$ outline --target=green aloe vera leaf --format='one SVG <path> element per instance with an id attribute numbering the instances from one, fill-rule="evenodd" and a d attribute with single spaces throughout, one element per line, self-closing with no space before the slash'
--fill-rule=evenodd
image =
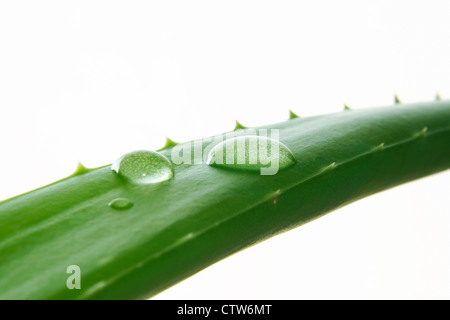
<path id="1" fill-rule="evenodd" d="M 306 223 L 335 209 L 372 194 L 418 178 L 450 168 L 450 103 L 445 101 L 432 102 L 357 110 L 306 118 L 291 117 L 288 121 L 255 129 L 278 129 L 280 141 L 293 155 L 295 162 L 272 175 L 261 175 L 253 170 L 242 170 L 206 165 L 206 155 L 194 155 L 193 164 L 171 164 L 174 149 L 188 146 L 171 141 L 162 150 L 145 160 L 137 153 L 128 154 L 113 165 L 94 169 L 81 168 L 72 176 L 39 189 L 0 203 L 0 299 L 137 299 L 150 297 L 221 259 L 275 235 Z M 70 265 L 78 265 L 81 271 L 81 289 L 68 289 L 66 282 L 70 275 L 66 271 Z M 145 171 L 156 179 L 136 179 L 143 162 L 148 160 L 161 169 Z M 208 153 L 216 144 L 213 139 L 192 142 Z M 238 126 L 233 135 L 253 134 L 253 129 Z"/>

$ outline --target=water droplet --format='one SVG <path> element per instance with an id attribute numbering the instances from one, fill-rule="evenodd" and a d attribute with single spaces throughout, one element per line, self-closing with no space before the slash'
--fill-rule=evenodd
<path id="1" fill-rule="evenodd" d="M 125 210 L 130 208 L 135 204 L 129 200 L 125 198 L 118 198 L 113 200 L 108 204 L 111 208 L 119 210 Z"/>
<path id="2" fill-rule="evenodd" d="M 207 164 L 211 166 L 256 172 L 260 171 L 261 175 L 272 175 L 277 174 L 278 170 L 286 168 L 296 163 L 296 160 L 292 153 L 287 146 L 276 140 L 263 136 L 242 136 L 238 137 L 234 137 L 220 143 L 213 148 L 208 155 Z"/>
<path id="3" fill-rule="evenodd" d="M 116 172 L 121 177 L 131 182 L 139 184 L 152 184 L 161 182 L 172 179 L 174 175 L 172 164 L 167 158 L 158 152 L 150 151 L 136 151 L 124 155 L 115 162 L 112 166 L 112 170 Z"/>

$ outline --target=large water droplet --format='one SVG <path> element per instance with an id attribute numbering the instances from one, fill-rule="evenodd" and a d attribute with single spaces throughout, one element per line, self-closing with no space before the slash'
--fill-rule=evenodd
<path id="1" fill-rule="evenodd" d="M 117 160 L 116 160 L 112 166 L 112 170 L 116 172 L 120 176 L 130 182 L 140 184 L 152 184 L 161 182 L 172 179 L 174 175 L 172 164 L 167 158 L 158 152 L 150 151 L 136 151 L 126 154 Z"/>
<path id="2" fill-rule="evenodd" d="M 118 198 L 113 200 L 108 204 L 111 208 L 119 210 L 125 210 L 130 208 L 135 204 L 129 200 L 125 198 Z"/>
<path id="3" fill-rule="evenodd" d="M 234 137 L 220 143 L 213 148 L 208 155 L 207 164 L 213 166 L 217 167 L 235 169 L 239 170 L 259 172 L 263 175 L 274 175 L 280 170 L 288 167 L 296 163 L 296 159 L 287 146 L 276 140 L 263 136 L 242 136 L 238 137 Z"/>

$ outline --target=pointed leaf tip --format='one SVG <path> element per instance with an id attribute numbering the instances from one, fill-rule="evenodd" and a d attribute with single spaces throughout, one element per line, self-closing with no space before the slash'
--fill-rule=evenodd
<path id="1" fill-rule="evenodd" d="M 396 95 L 395 94 L 394 99 L 395 104 L 400 104 L 401 102 L 398 96 Z"/>
<path id="2" fill-rule="evenodd" d="M 73 176 L 80 175 L 87 172 L 91 170 L 92 169 L 90 169 L 86 167 L 80 162 L 78 162 L 77 167 L 73 174 L 72 174 Z"/>
<path id="3" fill-rule="evenodd" d="M 351 111 L 352 110 L 348 105 L 344 104 L 344 111 Z"/>
<path id="4" fill-rule="evenodd" d="M 157 150 L 159 151 L 172 147 L 176 145 L 179 145 L 177 144 L 179 143 L 175 142 L 168 137 L 166 137 L 166 142 L 164 146 L 161 148 Z"/>
<path id="5" fill-rule="evenodd" d="M 236 125 L 235 123 L 234 131 L 242 129 L 245 129 L 248 128 L 243 125 L 237 120 L 236 121 Z"/>
<path id="6" fill-rule="evenodd" d="M 294 118 L 298 118 L 300 117 L 291 110 L 289 110 L 289 120 L 296 119 Z"/>

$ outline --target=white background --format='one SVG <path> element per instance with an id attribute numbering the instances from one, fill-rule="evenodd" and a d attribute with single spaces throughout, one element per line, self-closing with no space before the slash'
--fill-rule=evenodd
<path id="1" fill-rule="evenodd" d="M 450 1 L 243 1 L 1 1 L 0 7 L 0 200 L 41 186 L 71 174 L 79 160 L 89 167 L 101 166 L 134 149 L 156 149 L 163 146 L 166 134 L 176 141 L 186 141 L 231 130 L 236 119 L 245 125 L 254 126 L 282 121 L 287 118 L 289 107 L 302 116 L 340 111 L 345 103 L 356 109 L 391 104 L 395 92 L 405 102 L 432 100 L 436 92 L 450 100 Z M 325 217 L 237 254 L 205 270 L 156 297 L 167 299 L 229 299 L 402 298 L 450 298 L 450 172 L 445 172 L 371 197 L 334 212 Z"/>

